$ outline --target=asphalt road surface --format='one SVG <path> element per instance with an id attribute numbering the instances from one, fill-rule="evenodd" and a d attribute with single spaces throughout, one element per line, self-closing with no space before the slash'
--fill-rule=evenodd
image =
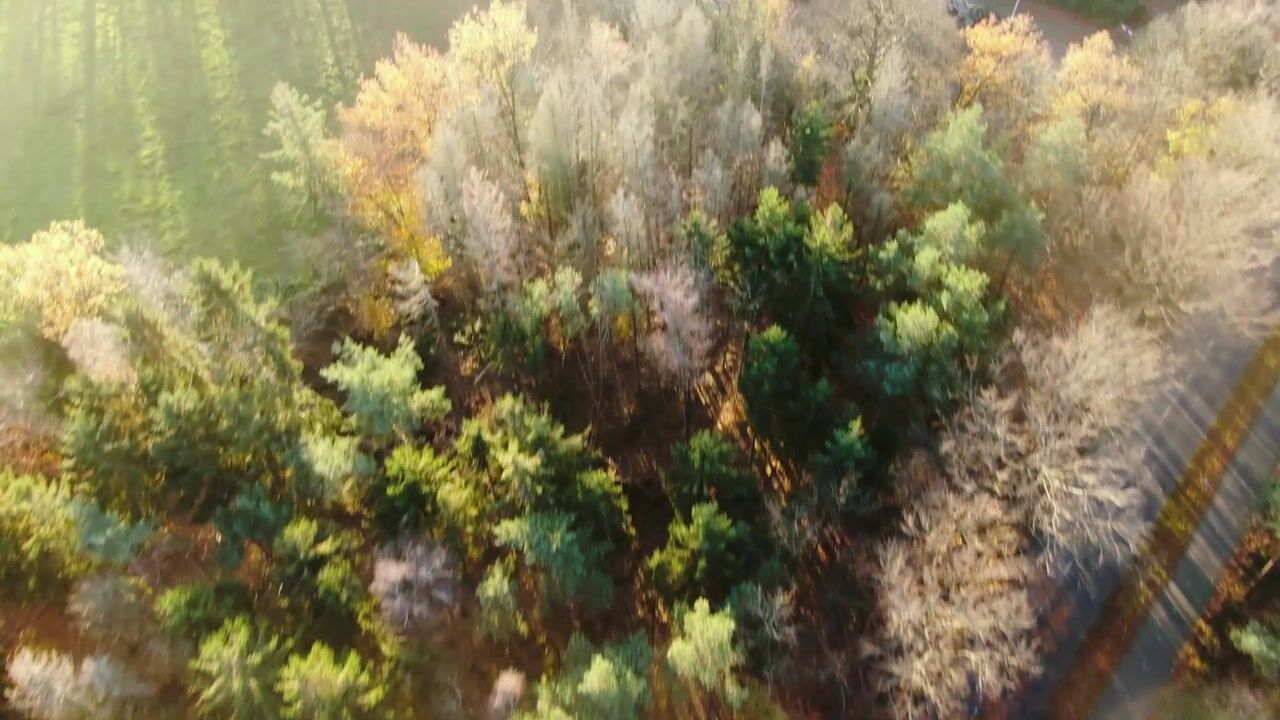
<path id="1" fill-rule="evenodd" d="M 1020 4 L 1013 0 L 990 0 L 983 4 L 1002 18 L 1011 15 L 1016 3 L 1019 14 L 1028 14 L 1032 16 L 1038 28 L 1049 44 L 1055 58 L 1060 59 L 1071 44 L 1077 43 L 1102 28 L 1096 24 L 1067 11 L 1056 5 L 1045 0 L 1021 0 Z"/>
<path id="2" fill-rule="evenodd" d="M 975 4 L 986 7 L 1002 18 L 1012 14 L 1016 5 L 1018 13 L 1031 15 L 1050 46 L 1055 58 L 1060 59 L 1071 45 L 1079 42 L 1093 33 L 1106 28 L 1066 10 L 1047 0 L 978 0 Z M 1150 17 L 1172 11 L 1185 2 L 1185 0 L 1146 0 Z"/>

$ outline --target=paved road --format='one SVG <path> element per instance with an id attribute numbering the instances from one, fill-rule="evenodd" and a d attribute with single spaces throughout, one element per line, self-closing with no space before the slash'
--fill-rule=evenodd
<path id="1" fill-rule="evenodd" d="M 1147 701 L 1172 682 L 1172 663 L 1213 594 L 1225 565 L 1229 561 L 1251 522 L 1252 513 L 1270 482 L 1280 457 L 1280 389 L 1276 389 L 1248 438 L 1240 448 L 1190 546 L 1165 589 L 1151 610 L 1129 651 L 1115 671 L 1111 684 L 1096 705 L 1094 717 L 1100 720 L 1124 720 L 1148 716 Z"/>
<path id="2" fill-rule="evenodd" d="M 1023 0 L 1019 3 L 1014 0 L 990 0 L 984 5 L 1001 17 L 1006 17 L 1011 15 L 1016 3 L 1019 14 L 1028 14 L 1032 16 L 1041 32 L 1051 47 L 1054 57 L 1060 59 L 1071 44 L 1077 43 L 1100 29 L 1098 25 L 1069 12 L 1046 0 Z"/>
<path id="3" fill-rule="evenodd" d="M 1273 389 L 1268 403 L 1240 448 L 1187 552 L 1161 597 L 1157 600 L 1098 705 L 1097 719 L 1142 718 L 1131 704 L 1168 683 L 1175 656 L 1214 590 L 1221 572 L 1249 523 L 1249 513 L 1258 503 L 1258 493 L 1280 460 L 1280 389 Z M 1262 339 L 1238 334 L 1208 320 L 1189 328 L 1172 346 L 1188 349 L 1181 353 L 1182 367 L 1174 371 L 1174 381 L 1142 419 L 1149 448 L 1145 460 L 1152 472 L 1149 517 L 1154 519 L 1164 499 L 1178 484 L 1191 458 L 1221 410 Z M 1104 568 L 1087 577 L 1076 577 L 1064 584 L 1054 606 L 1069 608 L 1069 621 L 1060 631 L 1059 645 L 1045 660 L 1045 671 L 1029 686 L 1013 708 L 1012 717 L 1030 720 L 1048 716 L 1051 694 L 1076 660 L 1078 650 L 1120 577 L 1115 568 Z"/>
<path id="4" fill-rule="evenodd" d="M 1002 17 L 1010 16 L 1016 4 L 1019 14 L 1028 14 L 1032 16 L 1041 32 L 1049 44 L 1055 59 L 1060 59 L 1071 45 L 1104 28 L 1047 0 L 988 0 L 984 1 L 975 3 L 983 5 Z M 1176 9 L 1187 0 L 1145 0 L 1151 17 Z"/>

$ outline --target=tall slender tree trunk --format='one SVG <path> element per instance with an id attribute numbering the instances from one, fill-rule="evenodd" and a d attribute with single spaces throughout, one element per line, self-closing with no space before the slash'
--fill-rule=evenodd
<path id="1" fill-rule="evenodd" d="M 635 391 L 638 397 L 641 387 L 640 383 L 641 369 L 640 357 L 638 345 L 639 330 L 638 323 L 638 316 L 633 308 L 631 312 L 632 325 L 631 340 L 631 353 L 633 362 Z"/>
<path id="2" fill-rule="evenodd" d="M 1017 254 L 1017 249 L 1013 248 L 1009 252 L 1003 267 L 997 288 L 997 294 L 1002 294 L 1005 288 L 1006 282 Z"/>
<path id="3" fill-rule="evenodd" d="M 683 434 L 685 442 L 689 441 L 690 433 L 689 402 L 692 388 L 692 384 L 683 384 L 681 392 L 681 406 L 683 425 Z"/>

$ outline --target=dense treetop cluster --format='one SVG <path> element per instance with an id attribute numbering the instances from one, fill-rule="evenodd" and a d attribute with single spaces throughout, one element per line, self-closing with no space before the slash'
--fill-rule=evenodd
<path id="1" fill-rule="evenodd" d="M 1026 16 L 959 30 L 938 1 L 497 0 L 454 25 L 447 52 L 401 41 L 335 114 L 282 84 L 271 97 L 274 179 L 295 204 L 306 263 L 288 283 L 270 288 L 239 268 L 204 260 L 176 269 L 141 246 L 120 246 L 79 222 L 62 222 L 1 253 L 0 610 L 7 703 L 32 718 L 130 717 L 295 718 L 952 717 L 1015 689 L 1038 668 L 1041 640 L 1031 588 L 1127 561 L 1146 533 L 1140 417 L 1169 376 L 1169 344 L 1190 317 L 1221 316 L 1244 326 L 1261 318 L 1269 300 L 1260 279 L 1280 248 L 1280 12 L 1260 2 L 1193 5 L 1155 22 L 1126 50 L 1099 33 L 1055 60 Z M 1255 626 L 1240 640 L 1274 676 L 1274 639 Z"/>

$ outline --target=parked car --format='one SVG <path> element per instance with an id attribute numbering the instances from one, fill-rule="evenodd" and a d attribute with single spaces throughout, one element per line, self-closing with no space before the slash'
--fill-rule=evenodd
<path id="1" fill-rule="evenodd" d="M 955 18 L 961 27 L 970 27 L 994 15 L 990 10 L 982 6 L 973 4 L 970 0 L 947 0 L 947 12 Z"/>
<path id="2" fill-rule="evenodd" d="M 1129 44 L 1135 38 L 1135 31 L 1134 27 L 1127 23 L 1121 23 L 1108 29 L 1114 44 L 1118 46 Z"/>

